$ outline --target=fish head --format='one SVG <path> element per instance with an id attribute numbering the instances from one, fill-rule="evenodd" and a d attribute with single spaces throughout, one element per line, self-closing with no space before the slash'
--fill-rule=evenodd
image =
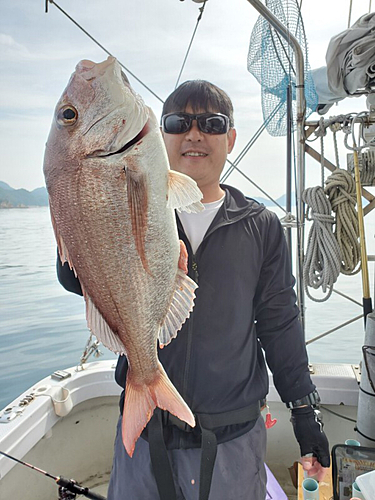
<path id="1" fill-rule="evenodd" d="M 103 159 L 124 151 L 135 138 L 139 138 L 147 133 L 147 127 L 150 111 L 141 98 L 131 87 L 117 60 L 113 56 L 100 63 L 84 60 L 78 63 L 55 109 L 52 126 L 46 146 L 44 165 L 44 170 L 47 186 L 51 177 L 58 170 L 69 173 L 98 158 Z"/>

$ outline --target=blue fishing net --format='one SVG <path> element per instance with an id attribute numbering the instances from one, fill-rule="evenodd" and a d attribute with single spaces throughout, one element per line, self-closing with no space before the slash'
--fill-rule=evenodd
<path id="1" fill-rule="evenodd" d="M 262 108 L 264 121 L 268 122 L 266 127 L 271 136 L 282 136 L 287 134 L 286 114 L 287 110 L 287 85 L 292 84 L 293 112 L 293 124 L 295 124 L 296 110 L 295 75 L 295 58 L 293 50 L 287 41 L 260 15 L 251 34 L 247 65 L 249 72 L 257 79 L 261 86 Z M 310 74 L 310 67 L 308 61 L 308 49 L 302 17 L 296 0 L 266 0 L 266 7 L 286 26 L 299 42 L 304 56 L 306 111 L 306 117 L 316 110 L 318 99 L 313 80 Z"/>

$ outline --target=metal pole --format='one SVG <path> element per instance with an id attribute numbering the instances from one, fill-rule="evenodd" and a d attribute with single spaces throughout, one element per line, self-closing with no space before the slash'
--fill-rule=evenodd
<path id="1" fill-rule="evenodd" d="M 366 244 L 365 238 L 364 217 L 362 205 L 362 191 L 360 178 L 359 165 L 358 152 L 355 148 L 354 152 L 354 166 L 356 190 L 357 202 L 357 207 L 360 239 L 361 259 L 362 282 L 363 292 L 363 304 L 365 327 L 366 325 L 367 315 L 372 312 L 372 302 L 370 294 L 368 266 Z"/>
<path id="2" fill-rule="evenodd" d="M 297 167 L 296 182 L 298 233 L 298 260 L 299 264 L 296 269 L 297 285 L 297 293 L 298 303 L 300 310 L 300 316 L 303 332 L 305 332 L 305 315 L 304 292 L 302 272 L 301 273 L 304 259 L 304 204 L 302 200 L 302 194 L 305 184 L 305 172 L 304 127 L 306 104 L 304 92 L 304 59 L 302 50 L 297 39 L 289 31 L 260 0 L 247 0 L 273 27 L 287 41 L 294 51 L 296 63 L 296 91 L 297 113 L 297 151 Z"/>
<path id="3" fill-rule="evenodd" d="M 286 209 L 288 213 L 291 213 L 291 198 L 292 176 L 292 94 L 291 85 L 288 85 L 287 92 L 287 153 L 286 176 Z M 286 231 L 286 235 L 290 258 L 291 266 L 292 269 L 292 242 L 291 227 L 288 227 Z"/>

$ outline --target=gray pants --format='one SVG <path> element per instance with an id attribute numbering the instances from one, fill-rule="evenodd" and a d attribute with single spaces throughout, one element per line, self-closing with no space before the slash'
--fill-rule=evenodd
<path id="1" fill-rule="evenodd" d="M 235 439 L 218 445 L 209 498 L 211 500 L 264 500 L 266 496 L 266 473 L 264 465 L 266 449 L 266 431 L 263 419 L 260 415 L 257 422 L 251 431 Z M 160 500 L 155 479 L 153 474 L 148 443 L 141 438 L 137 440 L 133 458 L 128 456 L 123 445 L 121 435 L 121 416 L 118 423 L 114 452 L 114 457 L 107 500 Z M 199 500 L 199 478 L 201 449 L 184 449 L 167 450 L 173 473 L 178 500 Z"/>

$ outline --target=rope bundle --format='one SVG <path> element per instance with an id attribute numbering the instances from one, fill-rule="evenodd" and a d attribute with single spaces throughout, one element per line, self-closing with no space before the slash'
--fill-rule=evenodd
<path id="1" fill-rule="evenodd" d="M 340 247 L 333 233 L 333 225 L 335 220 L 331 213 L 331 205 L 324 192 L 323 187 L 317 186 L 305 190 L 302 195 L 303 201 L 308 205 L 306 219 L 313 221 L 308 238 L 308 243 L 303 270 L 303 275 L 306 294 L 311 299 L 317 302 L 322 302 L 328 299 L 332 293 L 333 285 L 336 281 L 340 273 Z M 321 299 L 317 299 L 311 296 L 307 286 L 317 289 L 321 286 L 324 293 L 328 292 L 326 296 Z"/>
<path id="2" fill-rule="evenodd" d="M 346 275 L 353 275 L 359 272 L 360 268 L 360 253 L 358 216 L 355 208 L 357 200 L 356 195 L 355 181 L 351 175 L 344 170 L 336 169 L 326 181 L 325 191 L 328 196 L 331 203 L 332 209 L 336 214 L 336 228 L 335 235 L 341 250 L 341 272 Z"/>
<path id="3" fill-rule="evenodd" d="M 317 302 L 323 302 L 329 298 L 333 290 L 333 285 L 336 281 L 340 273 L 348 275 L 355 275 L 360 269 L 360 253 L 358 216 L 355 208 L 356 202 L 355 182 L 352 176 L 344 170 L 336 169 L 332 175 L 325 182 L 326 186 L 324 190 L 319 186 L 306 189 L 301 196 L 307 207 L 306 219 L 314 221 L 309 234 L 303 270 L 303 275 L 306 293 L 309 298 Z M 308 290 L 309 286 L 315 289 L 322 287 L 323 292 L 327 294 L 321 299 L 313 298 Z M 336 218 L 331 215 L 332 210 L 336 213 Z M 336 229 L 333 233 L 333 226 L 336 222 Z"/>

